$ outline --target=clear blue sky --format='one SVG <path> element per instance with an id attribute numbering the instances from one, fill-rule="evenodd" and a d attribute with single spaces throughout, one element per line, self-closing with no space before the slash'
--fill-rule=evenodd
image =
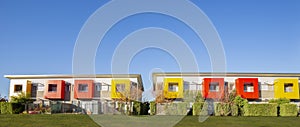
<path id="1" fill-rule="evenodd" d="M 80 0 L 54 1 L 47 0 L 43 1 L 33 0 L 22 1 L 8 0 L 0 0 L 0 93 L 4 96 L 8 94 L 9 80 L 4 78 L 3 75 L 8 74 L 72 74 L 72 60 L 74 44 L 82 26 L 92 13 L 107 2 L 103 0 L 94 0 L 84 1 Z M 224 1 L 208 0 L 195 0 L 194 3 L 206 13 L 216 28 L 222 40 L 226 54 L 227 66 L 227 72 L 300 72 L 300 2 L 297 0 L 291 0 L 287 1 L 281 0 L 228 0 Z M 200 71 L 206 72 L 211 70 L 210 62 L 208 54 L 203 44 L 193 31 L 181 22 L 170 17 L 151 13 L 146 13 L 132 16 L 116 24 L 107 34 L 98 48 L 96 59 L 96 73 L 103 74 L 111 73 L 110 66 L 111 58 L 114 50 L 120 41 L 128 34 L 136 30 L 147 27 L 158 27 L 168 29 L 181 36 L 188 44 L 192 49 L 197 59 Z M 146 89 L 150 89 L 151 83 L 149 76 L 153 68 L 160 68 L 167 72 L 175 72 L 179 71 L 178 65 L 175 60 L 167 53 L 161 50 L 155 49 L 147 49 L 137 54 L 132 61 L 130 65 L 130 72 L 135 73 L 142 74 L 144 83 Z"/>

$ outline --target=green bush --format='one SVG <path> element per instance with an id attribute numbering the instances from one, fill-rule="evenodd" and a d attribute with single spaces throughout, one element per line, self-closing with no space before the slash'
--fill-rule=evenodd
<path id="1" fill-rule="evenodd" d="M 268 104 L 248 104 L 244 106 L 244 116 L 277 116 L 277 104 L 274 104 L 270 103 Z"/>
<path id="2" fill-rule="evenodd" d="M 244 112 L 244 108 L 243 107 L 248 104 L 248 100 L 243 98 L 239 96 L 236 96 L 233 101 L 233 104 L 237 106 L 238 108 L 238 115 L 243 116 L 245 111 Z"/>
<path id="3" fill-rule="evenodd" d="M 227 116 L 231 114 L 231 108 L 230 103 L 223 103 L 215 102 L 214 105 L 214 110 L 215 116 Z"/>
<path id="4" fill-rule="evenodd" d="M 2 103 L 4 102 L 0 103 L 1 105 L 1 114 L 13 114 L 13 108 L 11 103 L 6 102 Z"/>
<path id="5" fill-rule="evenodd" d="M 155 115 L 156 113 L 156 103 L 157 102 L 153 101 L 151 102 L 150 103 L 150 115 Z"/>
<path id="6" fill-rule="evenodd" d="M 166 116 L 167 115 L 187 115 L 188 103 L 184 102 L 179 102 L 181 103 L 174 103 L 166 104 L 165 109 Z"/>
<path id="7" fill-rule="evenodd" d="M 286 98 L 281 98 L 277 99 L 273 99 L 269 100 L 269 103 L 277 103 L 279 105 L 287 103 L 290 103 L 290 100 Z"/>
<path id="8" fill-rule="evenodd" d="M 290 104 L 284 103 L 286 104 L 282 104 L 281 103 L 280 108 L 279 112 L 280 110 L 280 116 L 297 116 L 298 112 L 298 109 L 296 104 Z"/>

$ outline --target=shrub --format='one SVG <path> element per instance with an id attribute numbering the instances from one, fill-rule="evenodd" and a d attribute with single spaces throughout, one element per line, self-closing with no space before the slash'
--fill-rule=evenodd
<path id="1" fill-rule="evenodd" d="M 246 104 L 244 107 L 244 116 L 277 116 L 277 104 L 274 104 L 270 103 L 268 104 Z"/>
<path id="2" fill-rule="evenodd" d="M 166 115 L 187 115 L 188 103 L 182 102 L 178 103 L 171 103 L 166 105 L 165 110 Z"/>
<path id="3" fill-rule="evenodd" d="M 24 105 L 20 103 L 11 103 L 12 109 L 12 113 L 14 114 L 18 114 L 23 112 L 24 110 L 25 112 L 25 105 Z"/>
<path id="4" fill-rule="evenodd" d="M 280 116 L 297 116 L 298 112 L 297 105 L 295 104 L 291 104 L 283 103 L 285 104 L 280 104 L 280 109 L 279 113 L 280 111 Z"/>
<path id="5" fill-rule="evenodd" d="M 153 102 L 150 102 L 150 115 L 155 115 L 156 113 L 156 105 L 155 101 L 151 101 Z"/>
<path id="6" fill-rule="evenodd" d="M 277 99 L 273 99 L 269 100 L 269 103 L 277 103 L 279 105 L 287 103 L 290 103 L 290 100 L 286 98 L 281 98 Z"/>
<path id="7" fill-rule="evenodd" d="M 233 104 L 237 106 L 238 108 L 238 115 L 243 116 L 244 114 L 244 108 L 243 107 L 248 104 L 248 103 L 247 99 L 245 99 L 239 96 L 236 96 L 233 101 Z"/>

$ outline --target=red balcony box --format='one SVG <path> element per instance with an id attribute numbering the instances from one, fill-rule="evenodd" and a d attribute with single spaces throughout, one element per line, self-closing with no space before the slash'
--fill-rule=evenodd
<path id="1" fill-rule="evenodd" d="M 74 91 L 74 98 L 79 99 L 92 99 L 94 94 L 94 81 L 92 80 L 75 80 Z"/>
<path id="2" fill-rule="evenodd" d="M 44 97 L 48 99 L 64 99 L 65 93 L 65 81 L 63 80 L 49 80 L 47 83 L 47 85 L 45 87 Z"/>
<path id="3" fill-rule="evenodd" d="M 220 99 L 224 97 L 224 78 L 204 78 L 203 81 L 203 97 L 205 98 Z"/>
<path id="4" fill-rule="evenodd" d="M 239 78 L 235 80 L 236 88 L 237 95 L 239 95 L 243 98 L 248 99 L 258 99 L 259 97 L 258 80 L 258 78 Z"/>

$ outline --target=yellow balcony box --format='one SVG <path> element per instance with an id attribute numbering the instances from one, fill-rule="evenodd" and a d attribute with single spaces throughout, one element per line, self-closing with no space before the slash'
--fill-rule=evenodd
<path id="1" fill-rule="evenodd" d="M 111 97 L 112 99 L 116 99 L 129 98 L 130 96 L 130 87 L 131 81 L 128 79 L 112 79 L 111 84 Z"/>
<path id="2" fill-rule="evenodd" d="M 164 87 L 163 91 L 164 91 L 163 93 L 165 98 L 171 99 L 178 98 L 183 98 L 183 79 L 181 78 L 165 78 L 164 81 Z"/>
<path id="3" fill-rule="evenodd" d="M 275 98 L 280 98 L 295 99 L 299 99 L 299 89 L 298 78 L 279 78 L 275 80 L 274 81 L 274 94 Z"/>

